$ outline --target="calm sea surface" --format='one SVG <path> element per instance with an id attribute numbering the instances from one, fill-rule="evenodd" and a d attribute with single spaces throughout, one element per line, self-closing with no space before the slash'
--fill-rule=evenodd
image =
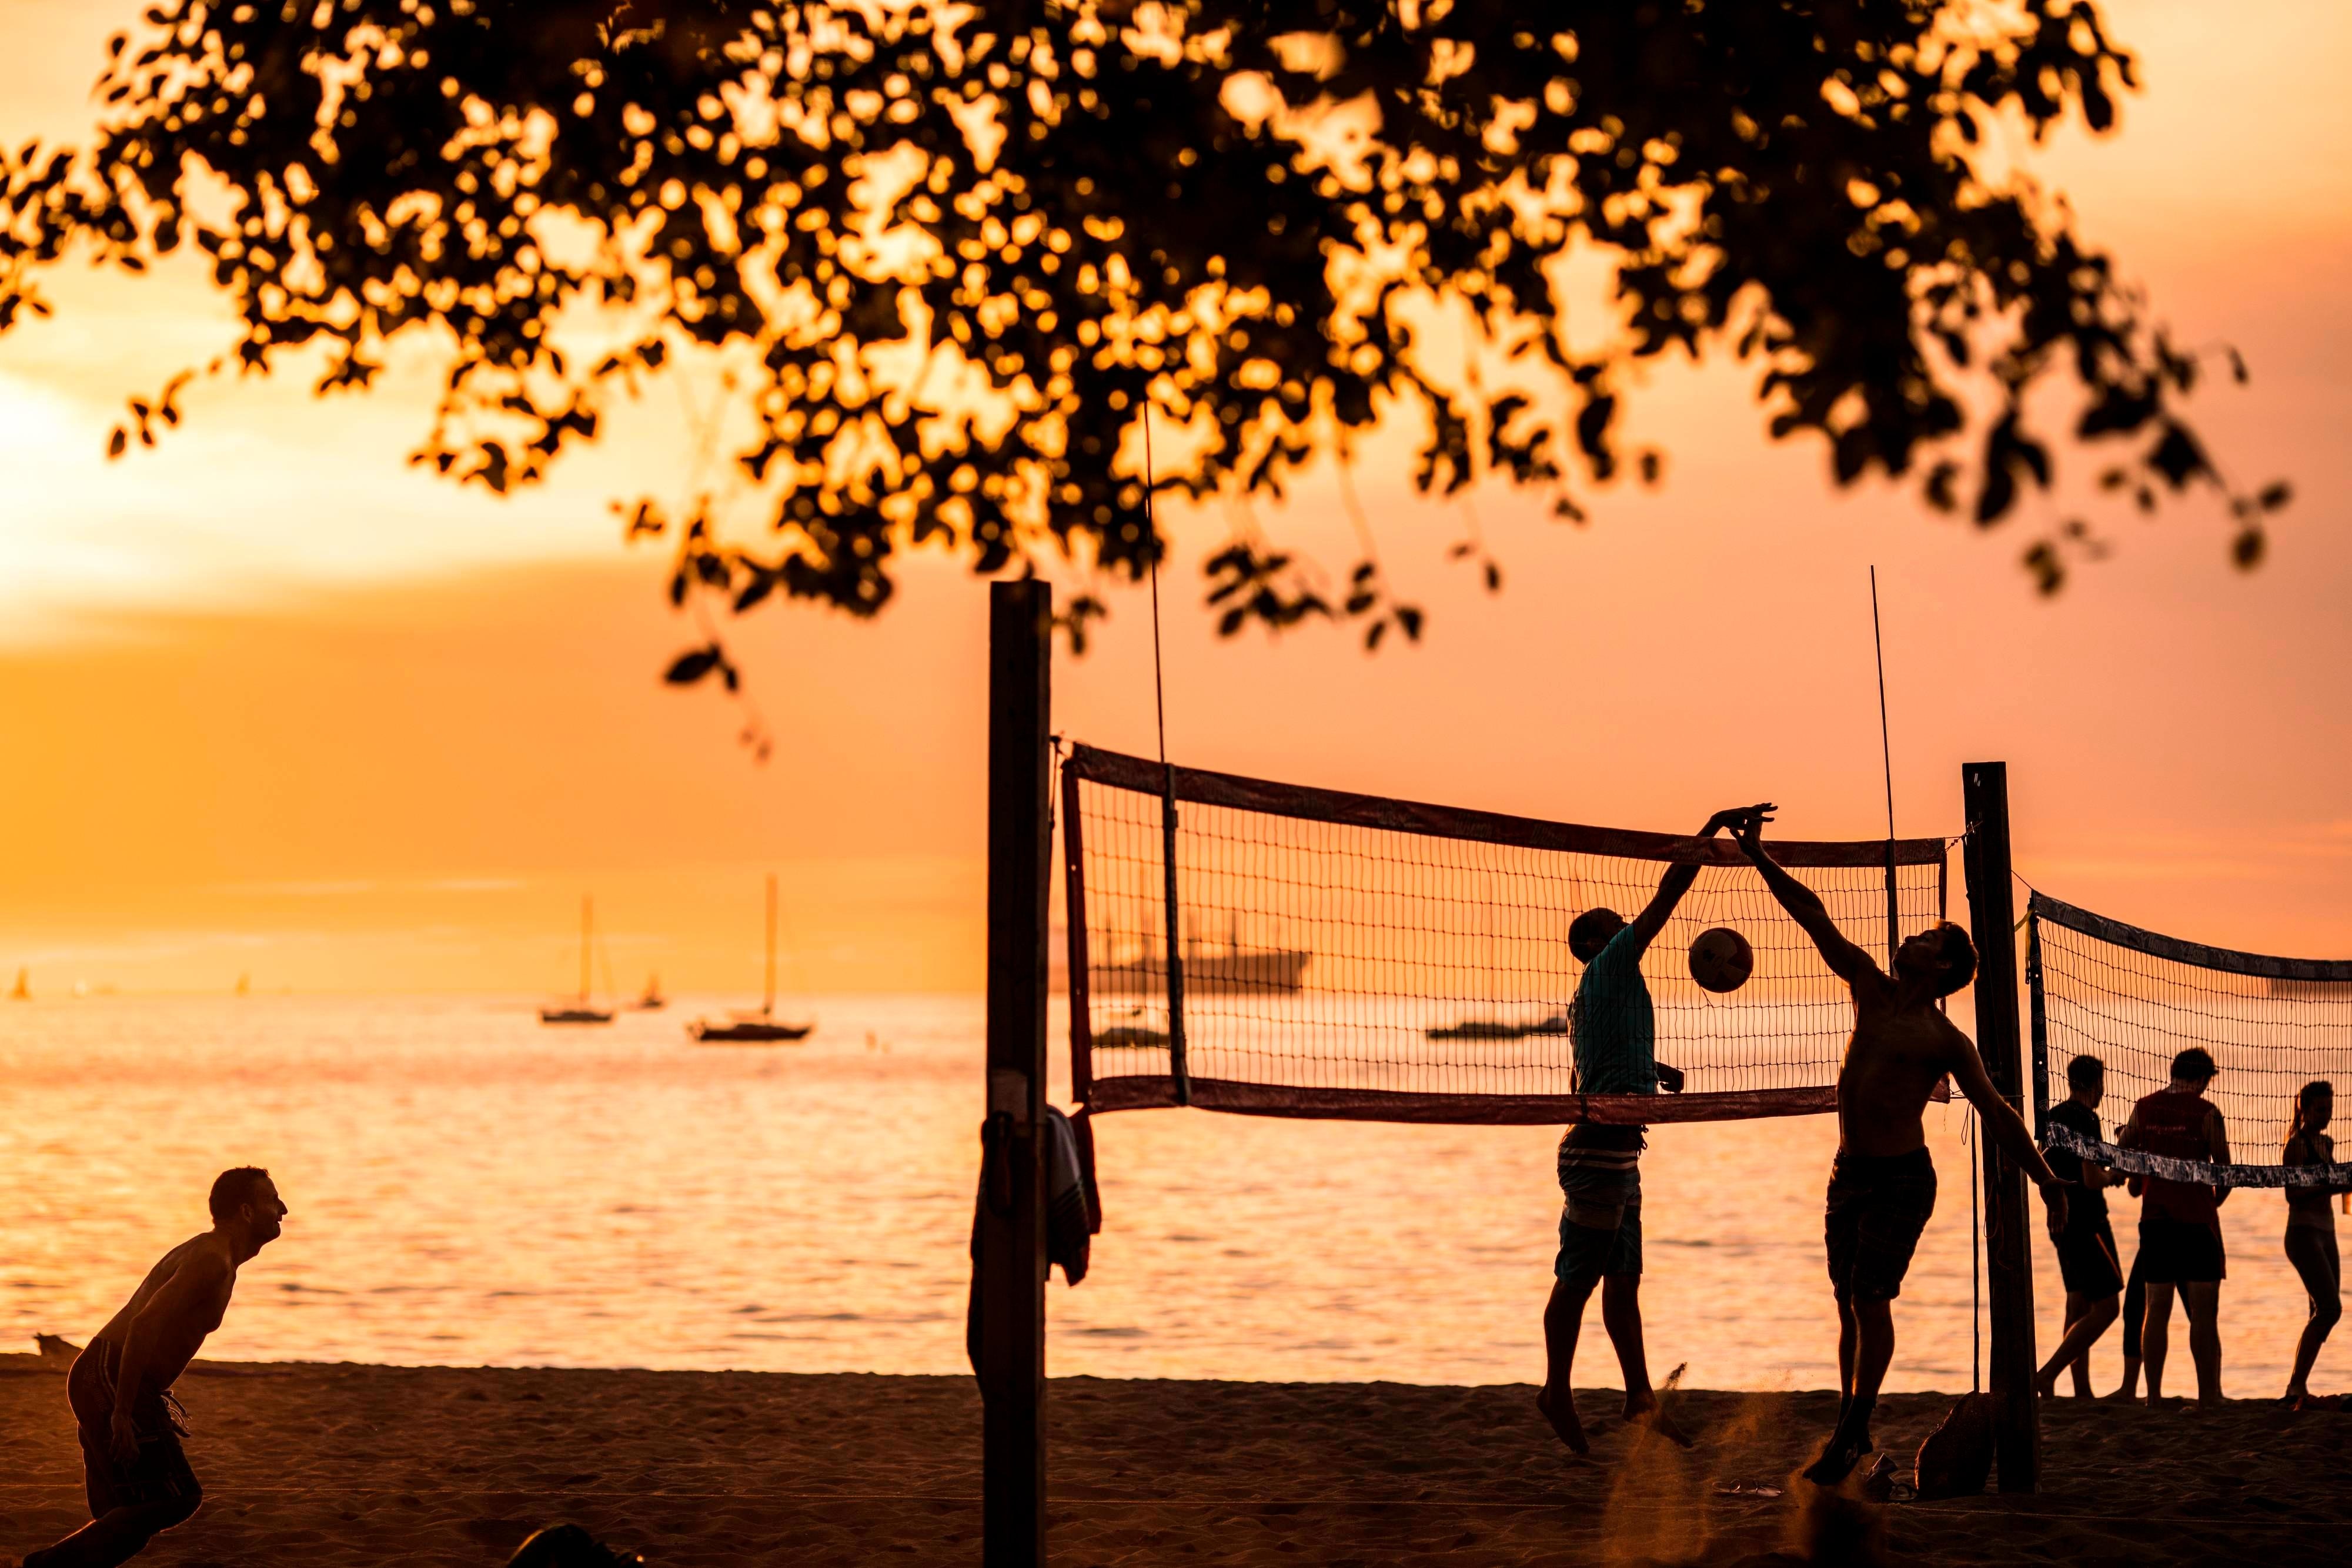
<path id="1" fill-rule="evenodd" d="M 284 1237 L 247 1268 L 210 1354 L 228 1358 L 946 1374 L 959 1372 L 982 1083 L 977 998 L 831 998 L 815 1003 L 820 1033 L 797 1049 L 692 1048 L 680 1032 L 694 999 L 602 1030 L 542 1030 L 526 1000 L 258 998 L 0 1002 L 0 1345 L 45 1330 L 81 1339 L 106 1318 L 160 1252 L 202 1227 L 205 1186 L 227 1164 L 270 1166 L 294 1211 Z M 1108 1222 L 1084 1285 L 1050 1287 L 1050 1370 L 1111 1375 L 1484 1383 L 1536 1380 L 1559 1209 L 1550 1131 L 1295 1123 L 1173 1110 L 1117 1113 L 1097 1124 Z M 1647 1306 L 1653 1365 L 1717 1389 L 1833 1386 L 1834 1325 L 1822 1268 L 1819 1204 L 1835 1129 L 1816 1118 L 1656 1129 L 1646 1162 Z M 1970 1380 L 1970 1218 L 1960 1111 L 1929 1110 L 1943 1197 L 1899 1305 L 1895 1388 L 1963 1388 Z M 2305 1305 L 2280 1250 L 2280 1197 L 2246 1193 L 2225 1207 L 2231 1275 L 2223 1293 L 2226 1387 L 2238 1396 L 2276 1394 Z M 2045 1245 L 2036 1254 L 2042 1343 L 2055 1338 L 2060 1288 Z M 1617 1379 L 1594 1312 L 1580 1382 Z M 2341 1388 L 2351 1330 L 2324 1357 L 2315 1387 Z M 2095 1361 L 2103 1387 L 2117 1375 L 2112 1333 Z"/>

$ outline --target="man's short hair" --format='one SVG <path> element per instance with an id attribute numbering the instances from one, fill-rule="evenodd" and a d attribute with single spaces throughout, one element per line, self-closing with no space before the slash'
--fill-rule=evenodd
<path id="1" fill-rule="evenodd" d="M 2088 1055 L 2076 1055 L 2067 1063 L 2066 1077 L 2070 1087 L 2079 1089 L 2088 1087 L 2094 1082 L 2103 1081 L 2104 1062 L 2100 1058 Z"/>
<path id="2" fill-rule="evenodd" d="M 1590 948 L 1596 952 L 1626 923 L 1614 910 L 1601 905 L 1581 913 L 1571 924 L 1569 933 L 1569 943 L 1571 953 L 1580 954 Z"/>
<path id="3" fill-rule="evenodd" d="M 2171 1063 L 2170 1073 L 2173 1080 L 2202 1082 L 2210 1081 L 2219 1071 L 2212 1056 L 2201 1047 L 2190 1047 L 2176 1055 Z"/>
<path id="4" fill-rule="evenodd" d="M 1972 939 L 1965 927 L 1949 921 L 1942 921 L 1931 929 L 1941 936 L 1940 952 L 1942 970 L 1935 994 L 1938 997 L 1952 995 L 1970 984 L 1977 971 L 1978 956 Z"/>
<path id="5" fill-rule="evenodd" d="M 223 1172 L 213 1184 L 208 1199 L 209 1213 L 215 1221 L 225 1221 L 234 1217 L 240 1207 L 258 1201 L 259 1184 L 270 1179 L 268 1173 L 264 1167 L 235 1167 Z"/>

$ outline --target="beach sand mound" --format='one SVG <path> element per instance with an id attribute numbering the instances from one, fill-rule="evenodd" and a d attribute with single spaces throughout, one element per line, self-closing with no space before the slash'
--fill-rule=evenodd
<path id="1" fill-rule="evenodd" d="M 1614 1396 L 1590 1391 L 1580 1401 L 1595 1434 L 1593 1458 L 1575 1461 L 1548 1434 L 1527 1387 L 1075 1380 L 1052 1384 L 1050 1536 L 1055 1561 L 1069 1564 L 1456 1564 L 1601 1563 L 1749 1568 L 1800 1563 L 1948 1564 L 2333 1560 L 2352 1511 L 2352 1415 L 2292 1415 L 2250 1401 L 2211 1414 L 2059 1401 L 2045 1407 L 2045 1490 L 1886 1508 L 1820 1496 L 1791 1478 L 1825 1436 L 1835 1408 L 1832 1395 L 1681 1393 L 1675 1409 L 1699 1443 L 1687 1453 L 1606 1416 Z M 744 1563 L 971 1565 L 979 1556 L 980 1400 L 968 1378 L 198 1364 L 180 1386 L 195 1430 L 188 1448 L 208 1493 L 201 1514 L 140 1560 L 164 1568 L 242 1564 L 493 1568 L 537 1527 L 568 1520 L 660 1568 Z M 82 1521 L 81 1474 L 61 1376 L 31 1355 L 0 1360 L 0 1556 L 47 1542 Z M 1944 1396 L 1901 1396 L 1882 1405 L 1878 1437 L 1905 1461 L 1951 1402 Z"/>

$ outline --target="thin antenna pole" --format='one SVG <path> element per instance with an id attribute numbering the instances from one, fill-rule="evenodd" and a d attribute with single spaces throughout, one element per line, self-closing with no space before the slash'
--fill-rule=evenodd
<path id="1" fill-rule="evenodd" d="M 584 1007 L 588 1003 L 591 994 L 591 952 L 593 924 L 593 895 L 583 895 L 580 998 L 581 1004 Z"/>
<path id="2" fill-rule="evenodd" d="M 1887 834 L 1885 866 L 1885 891 L 1887 935 L 1887 967 L 1891 977 L 1900 940 L 1896 870 L 1895 822 L 1891 768 L 1891 752 L 1879 606 L 1874 565 L 1870 568 L 1870 579 L 1874 651 L 1882 734 L 1882 753 L 1886 803 Z"/>
<path id="3" fill-rule="evenodd" d="M 1153 504 L 1153 466 L 1149 400 L 1140 405 L 1146 476 L 1145 507 L 1151 545 L 1149 559 L 1152 616 L 1154 689 L 1159 755 L 1164 772 L 1168 767 L 1166 740 L 1160 601 L 1157 567 L 1160 542 Z M 1172 800 L 1172 773 L 1168 779 L 1169 793 Z"/>
<path id="4" fill-rule="evenodd" d="M 1171 1070 L 1175 1098 L 1179 1105 L 1189 1105 L 1191 1099 L 1184 1025 L 1182 971 L 1177 863 L 1177 817 L 1172 768 L 1167 755 L 1160 604 L 1157 567 L 1160 543 L 1153 501 L 1155 488 L 1149 401 L 1140 404 L 1146 476 L 1145 507 L 1151 544 L 1150 564 L 1152 612 L 1154 688 L 1159 751 L 1163 775 L 1162 824 L 1165 922 L 1164 943 Z"/>

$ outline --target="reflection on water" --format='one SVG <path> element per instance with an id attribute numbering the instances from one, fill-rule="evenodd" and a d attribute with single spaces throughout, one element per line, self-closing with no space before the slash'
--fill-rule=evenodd
<path id="1" fill-rule="evenodd" d="M 97 1327 L 163 1249 L 200 1227 L 208 1180 L 227 1164 L 268 1165 L 294 1209 L 284 1237 L 248 1267 L 212 1354 L 224 1357 L 930 1373 L 959 1372 L 982 1079 L 976 998 L 827 998 L 812 1042 L 772 1051 L 689 1047 L 673 1014 L 625 1014 L 609 1030 L 543 1030 L 524 1001 L 227 998 L 0 1003 L 0 1343 Z M 1558 1216 L 1550 1129 L 1365 1126 L 1159 1111 L 1118 1113 L 1097 1124 L 1108 1223 L 1083 1287 L 1052 1286 L 1050 1368 L 1057 1374 L 1473 1383 L 1534 1380 Z M 1820 1196 L 1835 1130 L 1820 1118 L 1656 1129 L 1645 1169 L 1651 1360 L 1701 1386 L 1832 1385 L 1835 1336 L 1821 1265 Z M 1969 1375 L 1969 1223 L 1958 1111 L 1929 1110 L 1943 1197 L 1901 1302 L 1895 1388 L 1965 1387 Z M 2227 1206 L 2231 1275 L 2223 1295 L 2227 1385 L 2242 1396 L 2277 1392 L 2304 1308 L 2280 1250 L 2279 1196 L 2245 1193 Z M 2036 1254 L 2043 1343 L 2055 1334 L 2059 1285 L 2045 1245 Z M 1583 1363 L 1593 1384 L 1616 1378 L 1596 1323 Z M 2098 1357 L 2102 1386 L 2116 1376 L 2113 1334 Z M 2337 1387 L 2332 1346 L 2314 1386 Z"/>

